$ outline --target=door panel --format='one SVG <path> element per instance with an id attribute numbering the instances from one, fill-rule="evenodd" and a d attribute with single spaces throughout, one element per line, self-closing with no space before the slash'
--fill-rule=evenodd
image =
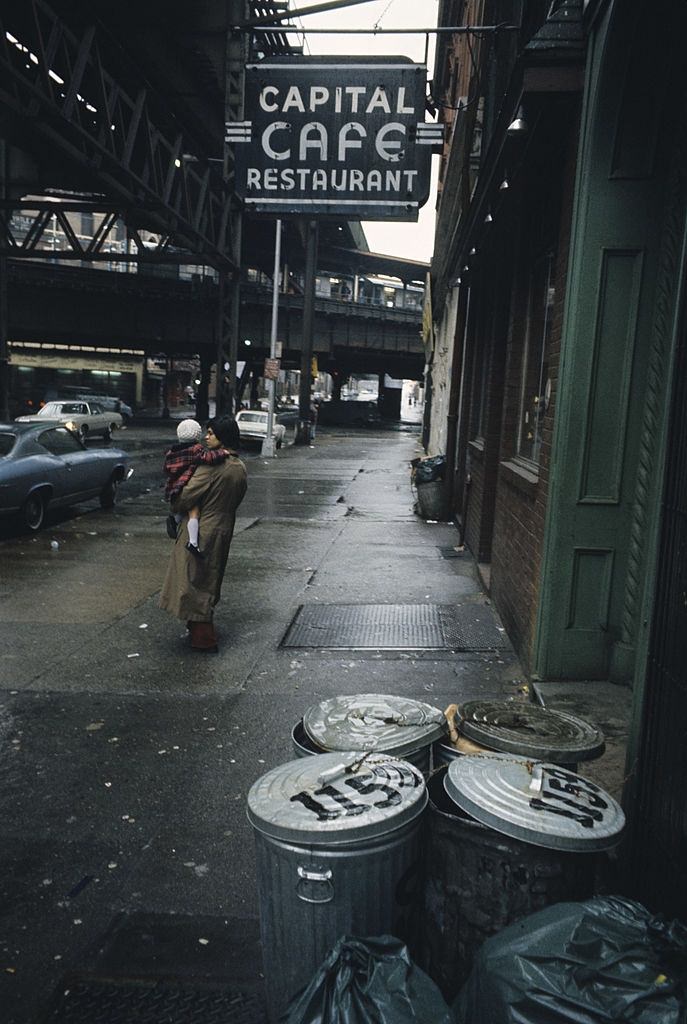
<path id="1" fill-rule="evenodd" d="M 666 272 L 662 265 L 666 208 L 666 164 L 655 152 L 639 154 L 632 129 L 622 120 L 636 115 L 626 95 L 634 92 L 636 78 L 646 81 L 648 67 L 659 79 L 654 98 L 664 91 L 671 63 L 665 59 L 665 41 L 653 27 L 649 31 L 637 15 L 642 5 L 618 3 L 608 7 L 607 20 L 590 43 L 590 71 L 583 122 L 565 314 L 535 661 L 535 671 L 541 678 L 631 680 L 645 557 L 642 541 L 650 515 L 655 514 L 656 454 L 663 424 L 667 369 L 664 326 L 655 315 Z M 650 115 L 661 123 L 651 134 L 660 150 L 668 137 L 666 110 L 656 109 Z"/>

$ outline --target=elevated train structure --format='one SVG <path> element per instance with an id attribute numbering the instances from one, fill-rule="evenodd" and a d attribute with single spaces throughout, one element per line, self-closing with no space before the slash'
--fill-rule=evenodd
<path id="1" fill-rule="evenodd" d="M 61 358 L 81 360 L 93 373 L 117 374 L 113 364 L 143 364 L 151 358 L 199 359 L 206 395 L 213 363 L 225 369 L 245 361 L 244 338 L 252 341 L 250 356 L 256 366 L 269 353 L 270 289 L 264 276 L 272 273 L 274 220 L 244 214 L 234 195 L 231 152 L 224 148 L 224 125 L 242 109 L 242 71 L 248 58 L 298 53 L 278 26 L 270 33 L 232 30 L 257 18 L 268 19 L 281 5 L 230 0 L 227 4 L 188 5 L 180 0 L 109 4 L 102 0 L 8 0 L 0 15 L 0 404 L 16 384 L 20 366 L 34 367 L 44 353 L 58 369 Z M 425 265 L 371 254 L 359 224 L 327 217 L 321 222 L 318 272 L 323 283 L 339 276 L 340 289 L 316 296 L 313 351 L 322 369 L 421 378 L 424 363 L 418 295 L 428 269 Z M 304 221 L 287 222 L 283 252 L 286 286 L 279 300 L 283 366 L 297 365 L 302 347 L 302 294 L 298 294 L 306 247 Z M 235 401 L 236 376 L 221 373 L 218 403 L 223 409 Z M 397 278 L 384 293 L 384 274 Z M 193 268 L 188 280 L 179 275 L 180 267 Z M 392 292 L 404 294 L 400 309 Z"/>
<path id="2" fill-rule="evenodd" d="M 193 360 L 208 361 L 214 358 L 218 283 L 210 276 L 195 276 L 188 280 L 19 261 L 9 267 L 10 302 L 10 385 L 14 412 L 21 410 L 26 400 L 37 402 L 51 390 L 56 394 L 80 372 L 80 382 L 117 395 L 137 407 L 144 401 L 147 368 L 159 376 L 161 355 L 190 366 Z M 334 373 L 342 380 L 351 375 L 387 374 L 394 378 L 423 379 L 424 356 L 421 330 L 420 287 L 412 288 L 413 306 L 389 305 L 389 293 L 402 297 L 408 292 L 390 278 L 384 285 L 362 278 L 360 302 L 318 294 L 315 301 L 314 354 L 320 371 Z M 241 285 L 238 359 L 259 374 L 270 347 L 272 287 L 266 279 L 251 280 L 247 275 Z M 297 370 L 301 365 L 303 296 L 294 290 L 280 293 L 278 329 L 283 370 Z"/>

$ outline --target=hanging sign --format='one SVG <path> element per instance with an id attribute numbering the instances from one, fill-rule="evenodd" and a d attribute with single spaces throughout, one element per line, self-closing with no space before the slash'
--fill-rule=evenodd
<path id="1" fill-rule="evenodd" d="M 264 379 L 279 380 L 280 360 L 276 358 L 265 358 L 263 375 Z"/>
<path id="2" fill-rule="evenodd" d="M 369 58 L 362 64 L 342 57 L 279 58 L 246 66 L 245 105 L 247 121 L 227 123 L 226 142 L 235 147 L 235 188 L 248 210 L 278 216 L 297 213 L 313 216 L 327 214 L 367 220 L 384 219 L 415 221 L 429 194 L 431 149 L 443 142 L 443 124 L 424 123 L 427 68 L 403 57 Z"/>

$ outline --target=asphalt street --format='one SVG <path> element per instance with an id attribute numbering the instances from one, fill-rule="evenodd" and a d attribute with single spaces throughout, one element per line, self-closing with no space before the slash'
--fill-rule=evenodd
<path id="1" fill-rule="evenodd" d="M 337 694 L 381 692 L 416 697 L 441 707 L 472 697 L 517 697 L 522 694 L 523 672 L 511 649 L 465 652 L 284 647 L 281 643 L 300 605 L 435 603 L 463 607 L 467 616 L 493 615 L 468 554 L 456 550 L 458 535 L 452 524 L 427 523 L 414 513 L 408 463 L 420 452 L 417 429 L 351 433 L 319 431 L 314 446 L 288 446 L 268 461 L 255 450 L 246 453 L 250 489 L 241 507 L 217 619 L 221 653 L 210 655 L 191 652 L 183 625 L 158 609 L 157 598 L 169 554 L 161 476 L 161 453 L 174 439 L 173 424 L 155 423 L 122 431 L 114 441 L 131 452 L 135 473 L 113 511 L 102 511 L 96 503 L 61 512 L 35 537 L 6 528 L 0 537 L 2 630 L 0 663 L 0 807 L 3 837 L 0 852 L 0 1020 L 5 1024 L 36 1022 L 73 972 L 100 968 L 135 976 L 158 974 L 223 979 L 258 992 L 261 984 L 253 837 L 245 812 L 247 790 L 268 769 L 295 757 L 290 733 L 309 705 Z"/>

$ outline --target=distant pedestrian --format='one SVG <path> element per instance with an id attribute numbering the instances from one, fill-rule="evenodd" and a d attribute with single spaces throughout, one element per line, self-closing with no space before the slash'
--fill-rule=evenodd
<path id="1" fill-rule="evenodd" d="M 177 427 L 177 438 L 180 443 L 172 447 L 165 453 L 164 470 L 167 477 L 165 489 L 165 498 L 172 503 L 188 483 L 197 467 L 201 465 L 214 465 L 226 459 L 228 453 L 225 449 L 210 450 L 200 444 L 202 429 L 199 423 L 192 419 L 183 419 Z M 204 557 L 199 545 L 200 507 L 193 507 L 188 512 L 188 540 L 186 549 L 196 557 Z M 180 513 L 171 512 L 167 518 L 167 532 L 171 539 L 176 539 L 182 517 Z"/>
<path id="2" fill-rule="evenodd" d="M 211 419 L 207 426 L 205 442 L 209 451 L 225 450 L 228 455 L 217 463 L 199 465 L 172 505 L 172 510 L 183 517 L 161 592 L 160 607 L 187 623 L 193 650 L 217 652 L 217 639 L 213 622 L 213 611 L 220 598 L 221 589 L 235 524 L 236 512 L 247 490 L 246 470 L 236 451 L 239 444 L 239 429 L 232 416 Z M 196 507 L 201 507 L 204 538 L 204 559 L 190 559 L 185 549 L 188 532 L 188 514 Z"/>

